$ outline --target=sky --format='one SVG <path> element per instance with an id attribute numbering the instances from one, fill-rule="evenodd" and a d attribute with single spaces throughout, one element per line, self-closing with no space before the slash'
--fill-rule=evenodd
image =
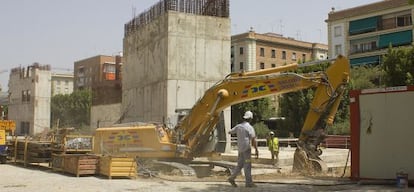
<path id="1" fill-rule="evenodd" d="M 8 89 L 8 80 L 11 69 L 17 67 L 26 67 L 36 62 L 51 65 L 53 71 L 67 72 L 73 69 L 73 62 L 98 55 L 115 55 L 122 51 L 122 41 L 124 34 L 124 24 L 158 2 L 158 0 L 32 0 L 0 0 L 0 84 L 4 92 Z M 272 32 L 281 34 L 286 37 L 292 37 L 298 40 L 322 43 L 327 43 L 327 26 L 325 22 L 332 7 L 336 10 L 341 10 L 380 1 L 382 0 L 258 0 L 230 0 L 231 35 L 247 32 L 252 27 L 258 33 Z"/>

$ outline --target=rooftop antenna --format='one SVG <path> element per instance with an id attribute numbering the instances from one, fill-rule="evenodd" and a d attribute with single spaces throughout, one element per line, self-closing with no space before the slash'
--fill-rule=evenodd
<path id="1" fill-rule="evenodd" d="M 301 37 L 301 31 L 299 30 L 297 30 L 296 35 L 296 39 L 298 40 L 302 40 Z"/>
<path id="2" fill-rule="evenodd" d="M 283 35 L 283 27 L 284 29 L 283 20 L 281 19 L 279 20 L 280 34 Z"/>

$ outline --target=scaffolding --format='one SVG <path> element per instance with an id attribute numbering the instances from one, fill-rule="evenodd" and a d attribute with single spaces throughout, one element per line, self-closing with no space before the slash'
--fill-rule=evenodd
<path id="1" fill-rule="evenodd" d="M 127 23 L 125 25 L 125 36 L 134 31 L 150 23 L 155 19 L 160 16 L 170 11 L 173 11 L 185 13 L 199 15 L 220 17 L 229 18 L 229 0 L 162 0 L 147 10 L 135 17 Z"/>

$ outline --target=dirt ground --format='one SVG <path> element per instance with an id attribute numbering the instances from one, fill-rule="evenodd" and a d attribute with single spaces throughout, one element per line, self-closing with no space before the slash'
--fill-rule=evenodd
<path id="1" fill-rule="evenodd" d="M 242 176 L 239 176 L 235 182 L 240 186 L 235 188 L 225 181 L 228 176 L 225 170 L 214 170 L 212 175 L 207 177 L 199 177 L 181 176 L 178 174 L 171 174 L 159 173 L 151 177 L 143 176 L 133 179 L 129 178 L 109 179 L 99 176 L 85 176 L 77 177 L 63 173 L 55 172 L 46 167 L 32 166 L 24 167 L 20 165 L 10 164 L 0 164 L 0 192 L 19 192 L 23 191 L 40 192 L 57 192 L 61 191 L 69 192 L 73 191 L 92 192 L 124 192 L 137 191 L 141 192 L 164 191 L 173 191 L 192 192 L 199 191 L 203 192 L 222 191 L 362 191 L 414 191 L 414 187 L 404 190 L 397 188 L 394 184 L 382 185 L 377 184 L 363 185 L 344 179 L 336 177 L 310 176 L 303 176 L 284 173 L 272 172 L 264 174 L 255 175 L 253 180 L 257 183 L 257 188 L 248 188 L 244 187 L 244 181 Z"/>

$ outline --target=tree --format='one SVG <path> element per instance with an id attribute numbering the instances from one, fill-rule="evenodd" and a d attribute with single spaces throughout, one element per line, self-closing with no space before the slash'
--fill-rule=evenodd
<path id="1" fill-rule="evenodd" d="M 292 132 L 295 136 L 299 136 L 301 130 L 307 114 L 311 103 L 313 99 L 315 88 L 306 89 L 299 91 L 283 94 L 279 101 L 280 108 L 280 112 L 279 116 L 286 117 L 282 124 L 284 130 L 280 130 L 281 136 L 285 137 L 289 136 L 289 132 Z M 308 73 L 318 71 L 324 71 L 328 67 L 328 63 L 321 63 L 321 64 L 299 68 L 295 73 Z"/>
<path id="2" fill-rule="evenodd" d="M 313 97 L 314 89 L 307 89 L 299 91 L 288 93 L 283 95 L 280 99 L 279 106 L 280 104 L 280 116 L 286 117 L 282 124 L 284 130 L 279 132 L 283 134 L 280 136 L 287 137 L 287 133 L 292 132 L 296 136 L 298 136 L 302 128 L 303 123 L 306 117 L 311 101 Z"/>
<path id="3" fill-rule="evenodd" d="M 351 67 L 350 82 L 350 89 L 365 89 L 378 87 L 383 83 L 381 79 L 383 78 L 383 74 L 384 74 L 380 66 L 379 65 L 373 66 L 364 65 L 362 66 L 356 66 L 352 68 Z"/>
<path id="4" fill-rule="evenodd" d="M 253 117 L 252 124 L 255 128 L 257 136 L 260 138 L 264 138 L 264 137 L 269 131 L 269 129 L 263 124 L 263 120 L 267 119 L 273 116 L 275 116 L 276 113 L 273 107 L 272 107 L 270 98 L 261 98 L 263 99 L 259 99 L 234 105 L 231 107 L 232 115 L 232 127 L 239 123 L 243 121 L 242 117 L 243 117 L 244 112 L 249 110 L 253 112 Z"/>
<path id="5" fill-rule="evenodd" d="M 384 82 L 385 86 L 393 86 L 414 85 L 414 48 L 412 47 L 408 48 L 404 47 L 396 48 L 392 48 L 391 45 L 388 49 L 387 53 L 383 56 L 383 60 L 382 67 L 384 71 Z"/>
<path id="6" fill-rule="evenodd" d="M 70 127 L 81 128 L 90 124 L 91 92 L 87 90 L 82 90 L 80 91 L 76 91 L 69 95 L 57 95 L 52 97 L 51 106 L 51 111 L 52 117 L 51 119 L 53 127 Z"/>

